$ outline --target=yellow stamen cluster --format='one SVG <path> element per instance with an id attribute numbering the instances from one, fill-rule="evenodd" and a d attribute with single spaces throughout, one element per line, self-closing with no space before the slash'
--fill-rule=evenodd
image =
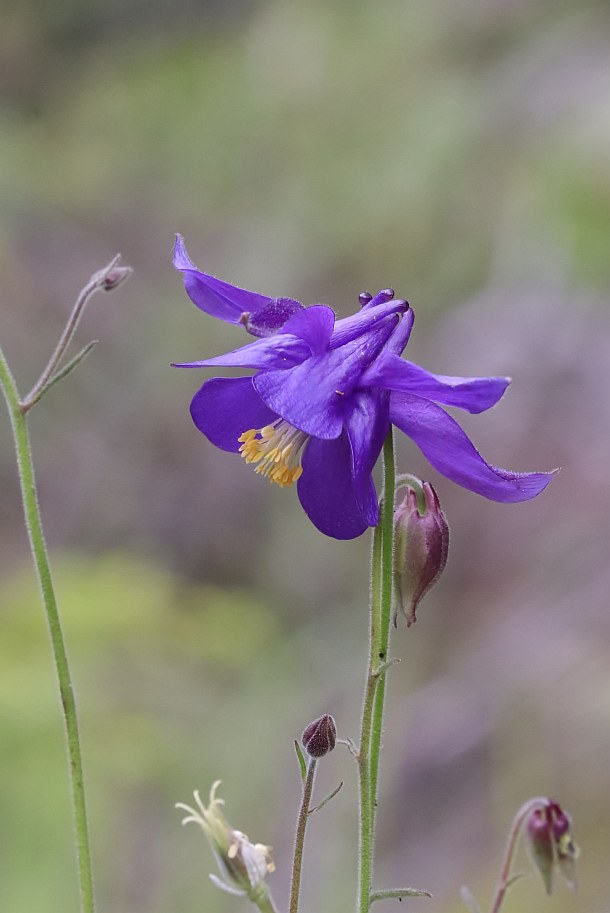
<path id="1" fill-rule="evenodd" d="M 259 429 L 251 429 L 243 433 L 238 439 L 241 444 L 239 451 L 247 463 L 259 463 L 255 471 L 282 487 L 290 486 L 299 479 L 302 473 L 301 459 L 304 448 L 309 439 L 308 435 L 290 425 L 282 419 L 277 419 L 274 423 Z"/>

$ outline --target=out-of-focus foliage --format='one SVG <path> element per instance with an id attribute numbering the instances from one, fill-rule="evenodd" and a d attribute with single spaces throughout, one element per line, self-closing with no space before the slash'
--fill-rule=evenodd
<path id="1" fill-rule="evenodd" d="M 562 893 L 547 903 L 555 913 L 606 913 L 610 892 L 605 855 L 610 836 L 606 759 L 610 756 L 609 486 L 610 406 L 605 380 L 610 354 L 610 73 L 608 5 L 604 0 L 415 0 L 205 3 L 30 3 L 8 4 L 0 32 L 0 338 L 24 392 L 49 354 L 74 295 L 89 275 L 120 249 L 137 273 L 118 294 L 94 300 L 79 336 L 103 341 L 79 372 L 56 388 L 31 415 L 45 526 L 55 555 L 78 546 L 82 557 L 61 558 L 56 573 L 81 709 L 101 912 L 229 911 L 238 907 L 206 881 L 213 864 L 200 834 L 181 830 L 172 804 L 221 776 L 231 823 L 276 848 L 278 901 L 285 897 L 299 778 L 291 741 L 313 717 L 331 711 L 342 736 L 356 736 L 365 647 L 368 544 L 327 542 L 308 526 L 293 493 L 274 490 L 236 458 L 215 452 L 190 425 L 187 403 L 204 374 L 170 370 L 169 362 L 213 355 L 244 340 L 238 329 L 216 325 L 190 305 L 169 265 L 173 232 L 182 231 L 199 266 L 251 289 L 329 303 L 344 315 L 357 305 L 358 291 L 392 285 L 416 307 L 416 326 L 408 355 L 432 370 L 466 374 L 512 374 L 515 386 L 494 412 L 465 422 L 490 461 L 513 469 L 564 468 L 542 499 L 520 506 L 494 505 L 438 479 L 407 443 L 400 443 L 400 466 L 434 482 L 453 530 L 449 566 L 411 631 L 397 633 L 393 652 L 406 660 L 392 671 L 379 820 L 378 884 L 408 883 L 431 889 L 438 913 L 459 911 L 458 886 L 466 880 L 486 907 L 511 815 L 527 795 L 550 793 L 571 811 L 581 849 L 579 898 Z M 29 569 L 6 417 L 0 414 L 0 759 L 0 910 L 64 912 L 76 904 L 60 722 L 43 622 Z M 334 751 L 321 767 L 321 796 L 345 778 L 344 790 L 311 824 L 303 908 L 341 913 L 353 904 L 354 767 L 347 752 Z M 505 912 L 537 913 L 547 905 L 534 878 L 516 884 Z"/>

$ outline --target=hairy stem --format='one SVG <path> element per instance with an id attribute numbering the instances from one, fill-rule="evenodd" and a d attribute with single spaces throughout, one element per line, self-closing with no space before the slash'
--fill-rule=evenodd
<path id="1" fill-rule="evenodd" d="M 378 646 L 376 661 L 378 667 L 388 662 L 388 654 L 391 620 L 393 589 L 393 567 L 394 533 L 393 523 L 395 480 L 395 461 L 392 431 L 389 432 L 384 445 L 384 497 L 380 522 L 382 534 L 381 577 L 380 583 L 381 597 Z M 374 700 L 371 741 L 371 799 L 374 818 L 377 804 L 377 786 L 382 734 L 386 684 L 386 674 L 384 671 L 379 677 Z"/>
<path id="2" fill-rule="evenodd" d="M 316 758 L 310 758 L 303 788 L 302 799 L 299 810 L 295 840 L 290 898 L 289 913 L 297 913 L 298 909 L 301 875 L 306 827 L 308 819 L 313 788 L 316 765 Z"/>
<path id="3" fill-rule="evenodd" d="M 387 668 L 387 656 L 391 610 L 393 535 L 393 510 L 395 473 L 392 431 L 389 431 L 384 447 L 384 495 L 381 506 L 380 521 L 374 533 L 371 568 L 371 599 L 369 657 L 362 712 L 360 744 L 358 755 L 360 815 L 359 840 L 359 886 L 358 913 L 367 913 L 370 906 L 371 888 L 373 871 L 375 811 L 382 722 L 385 672 Z"/>
<path id="4" fill-rule="evenodd" d="M 68 661 L 40 516 L 26 416 L 20 405 L 16 384 L 3 353 L 0 348 L 0 381 L 7 404 L 12 427 L 24 514 L 33 561 L 37 575 L 46 616 L 55 664 L 67 742 L 80 890 L 82 913 L 95 913 L 91 860 L 88 833 L 82 763 L 76 707 Z"/>

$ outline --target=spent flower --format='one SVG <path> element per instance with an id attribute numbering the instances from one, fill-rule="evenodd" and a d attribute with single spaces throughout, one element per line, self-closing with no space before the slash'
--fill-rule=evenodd
<path id="1" fill-rule="evenodd" d="M 458 377 L 433 374 L 402 358 L 414 321 L 413 309 L 390 289 L 360 294 L 361 311 L 339 320 L 331 308 L 321 303 L 306 307 L 291 298 L 272 298 L 233 286 L 196 269 L 179 234 L 174 249 L 174 265 L 183 274 L 186 292 L 199 309 L 225 322 L 243 325 L 256 340 L 221 356 L 176 365 L 180 367 L 238 367 L 256 370 L 254 376 L 213 378 L 205 382 L 191 401 L 191 414 L 196 427 L 219 449 L 240 453 L 247 463 L 256 463 L 256 471 L 282 487 L 296 483 L 300 503 L 315 526 L 328 536 L 351 540 L 379 522 L 378 502 L 372 472 L 392 424 L 412 439 L 437 471 L 458 484 L 495 501 L 521 502 L 537 496 L 549 484 L 554 472 L 516 473 L 487 464 L 462 429 L 441 405 L 454 406 L 478 414 L 499 401 L 510 381 L 505 377 Z"/>
<path id="2" fill-rule="evenodd" d="M 246 835 L 230 826 L 221 809 L 225 802 L 215 795 L 221 781 L 216 781 L 210 790 L 208 806 L 203 804 L 198 791 L 194 791 L 195 808 L 179 802 L 175 806 L 189 813 L 182 820 L 183 825 L 191 822 L 199 824 L 207 837 L 221 873 L 221 877 L 210 873 L 210 879 L 220 888 L 229 893 L 246 897 L 260 908 L 267 910 L 271 908 L 269 890 L 265 880 L 268 873 L 274 871 L 275 867 L 270 852 L 271 848 L 261 844 L 253 844 Z"/>

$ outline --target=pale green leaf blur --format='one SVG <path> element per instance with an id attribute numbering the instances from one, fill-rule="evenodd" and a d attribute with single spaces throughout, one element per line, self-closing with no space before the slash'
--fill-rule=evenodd
<path id="1" fill-rule="evenodd" d="M 549 794 L 571 813 L 581 850 L 576 898 L 563 885 L 547 900 L 535 872 L 513 885 L 502 913 L 607 913 L 610 903 L 607 848 L 610 844 L 610 397 L 610 11 L 606 0 L 272 0 L 160 1 L 7 0 L 0 30 L 0 340 L 25 395 L 47 358 L 78 289 L 119 250 L 136 273 L 118 292 L 94 299 L 79 331 L 77 348 L 100 338 L 94 353 L 30 414 L 43 511 L 79 702 L 99 913 L 225 913 L 247 907 L 208 881 L 215 863 L 200 831 L 182 827 L 175 805 L 222 778 L 227 818 L 254 841 L 273 845 L 278 869 L 269 880 L 281 910 L 286 907 L 293 833 L 301 783 L 292 744 L 309 722 L 327 711 L 336 718 L 339 737 L 357 739 L 366 647 L 369 542 L 338 543 L 318 535 L 303 515 L 294 492 L 275 489 L 234 456 L 217 452 L 191 425 L 187 403 L 208 372 L 174 370 L 169 363 L 211 356 L 247 341 L 241 330 L 216 323 L 191 305 L 170 265 L 173 234 L 181 231 L 198 266 L 249 289 L 330 304 L 343 316 L 357 307 L 357 293 L 391 285 L 414 305 L 417 319 L 408 357 L 439 373 L 512 375 L 514 385 L 494 411 L 462 422 L 491 463 L 517 470 L 563 468 L 544 496 L 525 505 L 495 505 L 436 476 L 409 441 L 399 441 L 399 468 L 434 482 L 451 527 L 449 565 L 419 609 L 417 626 L 394 634 L 387 723 L 381 772 L 376 890 L 417 883 L 435 898 L 405 900 L 404 908 L 459 913 L 464 882 L 487 910 L 512 814 L 530 795 Z M 28 557 L 5 407 L 0 410 L 0 912 L 70 913 L 78 907 L 60 712 L 44 622 Z M 350 752 L 340 744 L 319 766 L 318 801 L 344 780 L 342 792 L 309 823 L 302 912 L 339 913 L 355 908 L 356 776 Z M 530 872 L 522 851 L 516 869 Z"/>

